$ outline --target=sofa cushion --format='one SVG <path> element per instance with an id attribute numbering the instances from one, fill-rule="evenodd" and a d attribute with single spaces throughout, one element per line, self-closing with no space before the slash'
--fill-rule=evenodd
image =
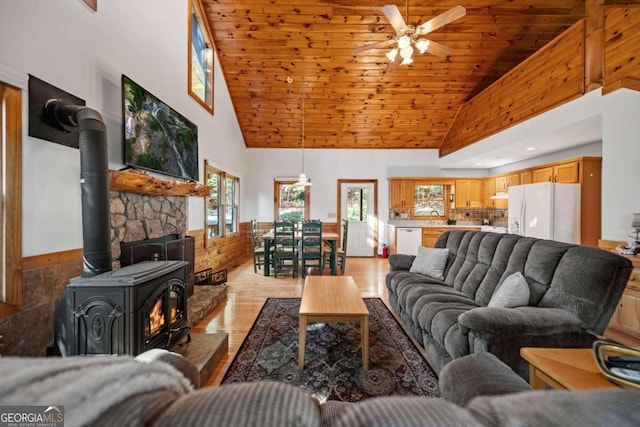
<path id="1" fill-rule="evenodd" d="M 316 400 L 309 397 L 302 390 L 288 384 L 268 381 L 261 382 L 245 383 L 203 388 L 174 401 L 162 415 L 155 425 L 168 427 L 179 426 L 206 426 L 210 427 L 247 426 L 320 426 L 319 406 Z"/>
<path id="2" fill-rule="evenodd" d="M 640 407 L 638 403 L 638 395 L 636 391 L 616 389 L 603 389 L 590 391 L 533 391 L 497 397 L 478 397 L 472 400 L 467 407 L 474 416 L 488 426 L 554 426 L 561 427 L 614 426 L 619 427 L 640 425 Z"/>
<path id="3" fill-rule="evenodd" d="M 447 248 L 441 249 L 429 248 L 420 246 L 418 249 L 418 253 L 411 266 L 409 271 L 412 273 L 420 273 L 440 280 L 444 279 L 444 272 L 447 261 L 449 251 Z"/>
<path id="4" fill-rule="evenodd" d="M 402 397 L 384 397 L 368 399 L 344 408 L 344 412 L 332 425 L 336 427 L 426 427 L 430 426 L 471 427 L 482 425 L 463 409 L 453 404 L 438 398 L 414 397 L 400 396 Z"/>
<path id="5" fill-rule="evenodd" d="M 525 306 L 529 304 L 530 291 L 526 280 L 520 272 L 515 272 L 509 276 L 499 285 L 488 303 L 488 307 L 515 308 L 513 307 Z"/>
<path id="6" fill-rule="evenodd" d="M 32 357 L 0 357 L 0 405 L 30 405 L 50 402 L 64 406 L 65 423 L 69 425 L 91 425 L 101 417 L 107 417 L 112 408 L 142 394 L 160 392 L 167 398 L 187 397 L 193 388 L 192 384 L 175 368 L 164 363 L 139 363 L 129 356 L 109 357 L 94 357 L 75 356 L 63 358 L 55 357 L 44 358 Z M 130 418 L 143 419 L 155 411 L 152 407 L 149 412 L 140 413 Z"/>

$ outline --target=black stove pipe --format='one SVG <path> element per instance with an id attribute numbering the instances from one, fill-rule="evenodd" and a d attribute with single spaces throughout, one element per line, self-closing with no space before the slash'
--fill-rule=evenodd
<path id="1" fill-rule="evenodd" d="M 100 113 L 88 107 L 75 105 L 61 100 L 52 99 L 47 102 L 44 108 L 44 115 L 51 125 L 63 131 L 70 132 L 77 128 L 79 135 L 79 143 L 81 162 L 82 217 L 83 235 L 83 270 L 82 277 L 91 277 L 112 270 L 109 186 L 108 159 L 108 149 L 106 127 Z"/>

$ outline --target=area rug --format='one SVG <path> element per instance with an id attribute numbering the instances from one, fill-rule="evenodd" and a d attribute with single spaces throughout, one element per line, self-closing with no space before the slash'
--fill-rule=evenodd
<path id="1" fill-rule="evenodd" d="M 310 323 L 308 327 L 304 371 L 298 368 L 298 317 L 300 298 L 269 298 L 266 302 L 222 380 L 222 384 L 237 383 L 271 380 L 293 384 L 321 401 L 334 400 L 353 402 L 377 396 L 401 395 L 424 396 L 439 396 L 437 377 L 418 350 L 380 298 L 363 298 L 370 313 L 369 370 L 363 371 L 362 366 L 359 325 L 354 323 Z"/>

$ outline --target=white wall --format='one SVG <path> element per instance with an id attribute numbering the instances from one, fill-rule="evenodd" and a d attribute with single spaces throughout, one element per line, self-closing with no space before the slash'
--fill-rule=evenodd
<path id="1" fill-rule="evenodd" d="M 107 124 L 110 169 L 122 168 L 121 94 L 120 87 L 121 74 L 125 74 L 198 125 L 202 178 L 204 158 L 211 159 L 243 176 L 245 147 L 222 75 L 216 61 L 215 74 L 215 117 L 209 114 L 187 94 L 187 0 L 101 1 L 96 14 L 80 0 L 0 0 L 0 70 L 6 71 L 1 76 L 18 76 L 16 80 L 26 80 L 26 74 L 30 74 L 85 100 L 87 105 L 101 112 Z M 28 119 L 25 114 L 23 152 L 23 257 L 82 247 L 78 150 L 27 136 Z M 204 220 L 202 199 L 190 198 L 189 229 L 203 228 Z"/>
<path id="2" fill-rule="evenodd" d="M 335 222 L 337 206 L 337 179 L 378 179 L 378 190 L 379 238 L 381 243 L 386 242 L 386 222 L 388 215 L 388 177 L 401 176 L 442 176 L 450 177 L 487 175 L 485 170 L 444 170 L 437 167 L 438 155 L 437 150 L 405 150 L 305 149 L 305 172 L 312 181 L 310 216 L 325 221 Z M 295 180 L 301 171 L 302 149 L 249 149 L 247 157 L 248 173 L 243 185 L 248 186 L 251 197 L 247 197 L 242 208 L 247 215 L 260 221 L 274 221 L 274 179 L 290 177 Z"/>
<path id="3" fill-rule="evenodd" d="M 545 164 L 578 157 L 602 157 L 602 141 L 591 143 L 571 148 L 553 153 L 547 154 L 529 159 L 490 169 L 488 174 L 493 175 L 506 173 L 512 171 L 529 168 Z"/>
<path id="4" fill-rule="evenodd" d="M 602 232 L 602 238 L 610 240 L 630 241 L 632 213 L 640 211 L 640 92 L 625 89 L 621 89 L 604 96 L 603 131 Z"/>

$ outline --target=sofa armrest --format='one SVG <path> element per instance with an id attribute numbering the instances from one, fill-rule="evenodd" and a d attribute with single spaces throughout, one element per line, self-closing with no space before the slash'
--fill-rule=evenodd
<path id="1" fill-rule="evenodd" d="M 410 270 L 411 267 L 415 258 L 415 255 L 399 254 L 391 254 L 389 257 L 389 263 L 390 271 L 401 270 Z"/>
<path id="2" fill-rule="evenodd" d="M 459 316 L 458 322 L 462 331 L 467 333 L 472 331 L 480 335 L 501 335 L 505 336 L 520 335 L 548 335 L 566 332 L 575 332 L 583 330 L 580 319 L 566 310 L 554 308 L 525 307 L 509 308 L 500 308 L 480 307 L 467 311 Z"/>
<path id="3" fill-rule="evenodd" d="M 154 349 L 148 350 L 135 357 L 135 361 L 148 363 L 161 362 L 170 365 L 179 371 L 197 389 L 200 385 L 200 375 L 197 367 L 190 361 L 180 354 L 163 349 L 155 348 Z"/>
<path id="4" fill-rule="evenodd" d="M 463 407 L 477 396 L 490 395 L 499 395 L 531 390 L 530 385 L 508 366 L 491 353 L 485 352 L 480 352 L 452 360 L 441 371 L 439 377 L 439 386 L 441 394 L 444 399 Z"/>

